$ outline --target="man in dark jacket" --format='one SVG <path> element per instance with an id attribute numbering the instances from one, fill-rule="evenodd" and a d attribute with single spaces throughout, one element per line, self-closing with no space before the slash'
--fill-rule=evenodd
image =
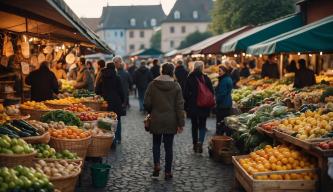
<path id="1" fill-rule="evenodd" d="M 153 65 L 150 70 L 151 73 L 153 78 L 154 79 L 160 75 L 160 68 L 159 61 L 158 59 L 154 59 L 153 61 Z"/>
<path id="2" fill-rule="evenodd" d="M 126 107 L 129 107 L 129 91 L 131 87 L 132 83 L 132 79 L 129 73 L 125 70 L 124 69 L 124 64 L 122 63 L 118 66 L 117 71 L 122 83 L 122 86 L 125 98 L 125 103 Z"/>
<path id="3" fill-rule="evenodd" d="M 45 61 L 41 63 L 40 68 L 32 72 L 26 77 L 25 82 L 26 84 L 31 86 L 31 100 L 38 101 L 38 102 L 47 100 L 52 99 L 53 99 L 53 93 L 57 94 L 59 91 L 59 86 L 56 78 L 54 74 L 49 68 L 49 62 Z"/>
<path id="4" fill-rule="evenodd" d="M 184 89 L 185 83 L 189 73 L 185 68 L 183 64 L 183 61 L 182 60 L 178 60 L 176 63 L 175 74 L 176 78 L 182 89 L 183 91 Z"/>
<path id="5" fill-rule="evenodd" d="M 154 80 L 150 71 L 146 66 L 146 62 L 142 60 L 141 65 L 135 72 L 134 75 L 134 82 L 138 90 L 139 101 L 140 111 L 144 111 L 144 107 L 143 105 L 144 99 L 144 95 L 150 81 Z"/>
<path id="6" fill-rule="evenodd" d="M 115 70 L 115 66 L 114 63 L 108 63 L 106 68 L 102 69 L 100 77 L 97 82 L 95 90 L 96 94 L 100 95 L 107 101 L 108 105 L 108 111 L 112 111 L 116 113 L 118 118 L 118 124 L 117 129 L 115 135 L 115 139 L 117 143 L 121 143 L 121 116 L 125 99 L 124 93 L 122 88 L 122 84 L 120 78 L 117 74 Z"/>
<path id="7" fill-rule="evenodd" d="M 134 74 L 137 69 L 136 64 L 135 66 L 135 62 L 133 62 L 133 64 L 127 69 L 129 74 L 130 74 L 132 80 L 132 84 L 130 85 L 131 89 L 131 91 L 135 92 L 134 93 L 134 96 L 136 96 L 137 90 L 135 86 L 134 85 L 133 78 L 134 80 Z"/>
<path id="8" fill-rule="evenodd" d="M 295 76 L 294 83 L 294 87 L 298 88 L 302 88 L 307 86 L 311 86 L 317 83 L 316 82 L 316 81 L 314 72 L 306 67 L 306 62 L 304 59 L 300 59 L 299 61 L 298 59 L 299 69 L 296 71 Z"/>
<path id="9" fill-rule="evenodd" d="M 274 62 L 274 57 L 273 55 L 269 55 L 268 58 L 268 60 L 263 64 L 261 73 L 261 77 L 264 78 L 266 77 L 274 79 L 279 79 L 279 73 L 278 64 Z"/>

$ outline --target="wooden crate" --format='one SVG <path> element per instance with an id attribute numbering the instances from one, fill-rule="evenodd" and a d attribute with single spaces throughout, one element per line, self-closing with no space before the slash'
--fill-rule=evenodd
<path id="1" fill-rule="evenodd" d="M 239 163 L 239 159 L 250 157 L 247 155 L 242 155 L 240 156 L 234 156 L 232 157 L 232 161 L 234 165 L 235 175 L 236 180 L 238 181 L 247 192 L 284 192 L 289 191 L 287 192 L 310 191 L 315 191 L 316 187 L 316 181 L 314 180 L 257 180 L 247 173 Z"/>

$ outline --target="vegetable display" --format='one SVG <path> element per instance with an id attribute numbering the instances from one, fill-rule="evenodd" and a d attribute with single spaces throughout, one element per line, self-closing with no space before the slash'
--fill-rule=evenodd
<path id="1" fill-rule="evenodd" d="M 54 178 L 70 176 L 77 174 L 81 171 L 79 166 L 77 164 L 73 163 L 68 163 L 67 161 L 63 160 L 52 162 L 47 162 L 43 160 L 38 160 L 38 161 L 35 165 L 36 170 L 43 173 L 52 179 Z"/>
<path id="2" fill-rule="evenodd" d="M 26 143 L 23 139 L 11 138 L 10 137 L 6 135 L 2 135 L 0 138 L 0 154 L 30 154 L 34 152 L 34 148 L 29 144 Z"/>
<path id="3" fill-rule="evenodd" d="M 64 122 L 65 125 L 76 126 L 81 126 L 82 124 L 82 123 L 78 117 L 76 117 L 76 115 L 70 112 L 62 110 L 54 110 L 56 111 L 52 111 L 45 114 L 41 117 L 41 121 L 46 123 L 55 122 L 60 122 L 60 121 Z"/>
<path id="4" fill-rule="evenodd" d="M 37 144 L 32 146 L 37 150 L 37 158 L 43 158 L 60 159 L 67 159 L 71 160 L 78 159 L 78 157 L 76 153 L 73 153 L 68 150 L 64 150 L 60 152 L 56 152 L 56 150 L 48 145 L 46 144 Z"/>
<path id="5" fill-rule="evenodd" d="M 18 191 L 19 192 L 28 191 L 49 192 L 53 192 L 54 190 L 53 184 L 49 181 L 46 175 L 41 172 L 35 170 L 35 169 L 22 166 L 18 166 L 14 168 L 1 167 L 0 170 L 0 192 L 14 192 Z"/>

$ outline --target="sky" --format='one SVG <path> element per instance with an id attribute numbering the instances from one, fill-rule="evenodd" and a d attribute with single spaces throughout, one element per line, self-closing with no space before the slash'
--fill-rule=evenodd
<path id="1" fill-rule="evenodd" d="M 167 15 L 169 13 L 173 6 L 176 1 L 177 0 L 65 0 L 65 1 L 70 8 L 80 17 L 94 17 L 96 18 L 101 16 L 102 12 L 102 8 L 107 5 L 107 2 L 110 6 L 113 5 L 141 5 L 160 4 L 161 2 L 164 11 Z"/>

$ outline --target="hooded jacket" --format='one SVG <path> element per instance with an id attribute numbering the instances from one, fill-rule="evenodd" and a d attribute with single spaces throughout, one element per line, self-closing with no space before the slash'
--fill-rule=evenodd
<path id="1" fill-rule="evenodd" d="M 116 73 L 114 69 L 108 68 L 104 68 L 101 72 L 100 78 L 97 81 L 95 90 L 96 94 L 101 95 L 108 103 L 108 110 L 110 111 L 114 111 L 119 117 L 122 113 L 122 109 L 123 111 L 122 104 L 123 104 L 125 100 L 124 93 L 122 88 L 122 84 L 120 78 Z"/>
<path id="2" fill-rule="evenodd" d="M 147 89 L 144 100 L 144 106 L 146 110 L 150 113 L 151 117 L 150 131 L 154 134 L 176 134 L 177 130 L 177 127 L 182 127 L 185 125 L 185 121 L 184 102 L 180 85 L 176 82 L 169 76 L 165 75 L 161 75 L 150 83 Z"/>
<path id="3" fill-rule="evenodd" d="M 134 74 L 134 83 L 136 84 L 137 88 L 141 90 L 145 90 L 147 87 L 150 81 L 152 81 L 153 78 L 151 73 L 149 69 L 147 67 L 143 66 L 142 66 L 136 70 Z"/>

